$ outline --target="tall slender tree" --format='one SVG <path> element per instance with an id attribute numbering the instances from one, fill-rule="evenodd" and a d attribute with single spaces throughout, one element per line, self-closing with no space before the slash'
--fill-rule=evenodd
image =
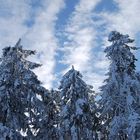
<path id="1" fill-rule="evenodd" d="M 107 73 L 108 77 L 105 81 L 106 83 L 105 85 L 101 87 L 101 97 L 102 97 L 99 103 L 100 107 L 101 119 L 104 124 L 101 128 L 105 130 L 103 133 L 107 132 L 106 133 L 107 137 L 103 139 L 116 140 L 122 140 L 127 139 L 132 140 L 136 140 L 136 127 L 140 118 L 138 113 L 136 109 L 138 104 L 139 96 L 139 86 L 135 70 L 135 63 L 136 59 L 134 55 L 131 50 L 138 50 L 136 49 L 138 48 L 129 46 L 128 43 L 131 43 L 135 40 L 131 39 L 130 39 L 128 35 L 123 35 L 118 32 L 114 31 L 112 31 L 109 36 L 108 40 L 112 43 L 111 46 L 107 47 L 105 50 L 106 56 L 110 61 L 110 66 L 108 74 Z"/>
<path id="2" fill-rule="evenodd" d="M 27 57 L 33 54 L 34 56 L 35 52 L 35 51 L 28 50 L 24 50 L 20 44 L 20 39 L 14 47 L 7 47 L 3 49 L 3 53 L 0 62 L 1 60 L 0 67 L 0 120 L 0 139 L 13 140 L 18 140 L 23 139 L 22 135 L 20 135 L 22 131 L 22 134 L 28 135 L 28 139 L 33 139 L 33 132 L 35 132 L 36 123 L 42 110 L 41 109 L 42 104 L 40 100 L 37 98 L 37 94 L 42 94 L 43 88 L 40 84 L 41 84 L 34 72 L 30 71 L 42 65 L 38 64 L 26 60 Z"/>
<path id="3" fill-rule="evenodd" d="M 61 103 L 60 122 L 60 126 L 61 130 L 60 139 L 69 140 L 83 140 L 81 139 L 88 140 L 92 140 L 94 136 L 93 137 L 92 128 L 94 121 L 93 119 L 92 121 L 92 116 L 91 109 L 89 103 L 89 95 L 92 91 L 91 86 L 87 85 L 82 79 L 82 76 L 79 71 L 76 71 L 73 66 L 72 69 L 67 72 L 63 77 L 61 81 L 60 89 L 61 97 Z"/>

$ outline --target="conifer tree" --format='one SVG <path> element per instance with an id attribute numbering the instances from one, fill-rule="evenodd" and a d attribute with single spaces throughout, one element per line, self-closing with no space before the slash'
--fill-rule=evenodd
<path id="1" fill-rule="evenodd" d="M 94 136 L 93 137 L 92 129 L 94 121 L 93 119 L 92 121 L 91 111 L 89 103 L 89 95 L 92 91 L 91 86 L 87 85 L 82 79 L 82 76 L 79 71 L 76 71 L 73 66 L 72 69 L 67 72 L 63 77 L 61 81 L 60 90 L 61 98 L 61 102 L 60 121 L 60 130 L 61 128 L 60 139 L 63 140 L 83 140 L 81 139 L 88 140 L 92 140 Z"/>
<path id="2" fill-rule="evenodd" d="M 138 105 L 139 95 L 139 86 L 135 70 L 135 63 L 136 59 L 134 55 L 131 50 L 138 50 L 136 49 L 138 48 L 129 46 L 128 43 L 131 43 L 135 40 L 131 39 L 130 39 L 128 35 L 123 35 L 118 32 L 114 31 L 112 31 L 109 36 L 109 40 L 112 44 L 105 49 L 106 56 L 110 61 L 110 65 L 108 75 L 107 73 L 108 77 L 105 81 L 106 83 L 105 85 L 101 87 L 101 97 L 102 97 L 99 103 L 100 107 L 101 119 L 104 124 L 102 127 L 103 133 L 107 132 L 106 133 L 107 137 L 105 138 L 104 136 L 104 139 L 115 140 L 122 140 L 126 139 L 131 140 L 136 140 L 136 128 L 140 118 L 139 119 L 139 114 L 136 109 Z"/>
<path id="3" fill-rule="evenodd" d="M 20 136 L 20 132 L 24 133 L 28 135 L 27 139 L 33 139 L 33 133 L 31 132 L 35 132 L 36 128 L 36 122 L 37 122 L 42 110 L 42 105 L 41 101 L 37 98 L 37 94 L 42 94 L 42 87 L 40 86 L 41 82 L 38 80 L 36 75 L 31 70 L 40 66 L 40 64 L 36 64 L 25 59 L 32 54 L 34 55 L 35 51 L 28 50 L 24 50 L 20 44 L 20 39 L 14 47 L 10 47 L 10 46 L 3 49 L 3 53 L 0 62 L 1 60 L 0 67 L 0 120 L 0 139 L 13 140 L 21 140 L 23 139 L 21 135 Z"/>

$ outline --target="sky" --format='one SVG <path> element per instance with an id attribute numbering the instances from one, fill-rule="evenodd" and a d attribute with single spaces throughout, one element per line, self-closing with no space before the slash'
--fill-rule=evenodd
<path id="1" fill-rule="evenodd" d="M 140 0 L 0 0 L 0 53 L 3 47 L 10 46 L 14 46 L 20 37 L 22 45 L 26 49 L 31 49 L 37 51 L 36 55 L 29 58 L 32 61 L 37 62 L 42 64 L 42 66 L 34 71 L 38 76 L 39 80 L 42 82 L 45 87 L 49 89 L 53 88 L 57 88 L 62 77 L 64 73 L 70 69 L 73 64 L 75 69 L 81 72 L 83 76 L 83 78 L 88 84 L 93 85 L 94 90 L 98 92 L 101 85 L 102 85 L 105 78 L 105 74 L 107 71 L 109 66 L 109 62 L 105 56 L 104 51 L 105 47 L 110 44 L 107 40 L 108 35 L 110 31 L 114 30 L 118 31 L 123 34 L 129 34 L 130 37 L 135 39 L 134 46 L 139 47 L 140 45 L 140 18 L 138 17 L 140 13 Z M 140 71 L 140 54 L 139 50 L 136 52 L 134 52 L 139 60 L 136 64 L 137 66 L 137 71 Z"/>

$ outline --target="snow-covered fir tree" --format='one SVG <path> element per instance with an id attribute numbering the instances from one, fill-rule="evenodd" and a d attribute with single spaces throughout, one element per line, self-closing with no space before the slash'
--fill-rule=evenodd
<path id="1" fill-rule="evenodd" d="M 104 138 L 102 139 L 117 140 L 137 140 L 138 138 L 136 134 L 136 129 L 138 124 L 140 120 L 139 114 L 137 110 L 138 105 L 138 101 L 140 104 L 140 89 L 139 82 L 136 75 L 135 68 L 135 63 L 136 59 L 134 55 L 131 50 L 138 50 L 136 49 L 138 48 L 129 46 L 128 43 L 131 43 L 135 40 L 131 39 L 130 39 L 128 35 L 123 35 L 116 31 L 112 31 L 109 36 L 109 40 L 112 44 L 105 49 L 106 56 L 110 61 L 110 66 L 108 74 L 107 73 L 108 77 L 105 81 L 106 83 L 105 85 L 101 87 L 101 97 L 102 97 L 99 103 L 100 107 L 101 118 L 103 126 L 101 127 L 103 135 L 104 133 Z"/>
<path id="2" fill-rule="evenodd" d="M 41 112 L 42 105 L 41 101 L 37 98 L 37 94 L 42 94 L 42 87 L 40 86 L 41 82 L 37 79 L 37 77 L 34 72 L 31 71 L 31 70 L 40 66 L 40 64 L 36 64 L 25 59 L 32 54 L 34 55 L 35 51 L 28 50 L 24 50 L 20 44 L 20 39 L 14 47 L 7 47 L 3 49 L 3 53 L 1 58 L 0 61 L 0 111 L 0 139 L 5 140 L 21 140 L 23 139 L 20 133 L 28 135 L 26 139 L 31 140 L 33 136 L 32 132 L 35 132 L 36 128 L 36 122 L 38 121 L 40 112 Z"/>
<path id="3" fill-rule="evenodd" d="M 82 76 L 79 71 L 76 71 L 73 66 L 72 69 L 67 72 L 63 77 L 61 81 L 60 90 L 61 98 L 61 102 L 60 121 L 60 131 L 61 129 L 60 136 L 60 140 L 92 140 L 94 139 L 93 130 L 94 121 L 92 116 L 91 109 L 89 103 L 89 94 L 92 93 L 92 87 L 88 85 L 82 80 Z"/>

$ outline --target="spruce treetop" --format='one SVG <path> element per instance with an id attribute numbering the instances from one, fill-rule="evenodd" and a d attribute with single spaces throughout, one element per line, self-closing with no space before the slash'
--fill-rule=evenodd
<path id="1" fill-rule="evenodd" d="M 136 47 L 132 47 L 127 44 L 135 42 L 134 41 L 134 40 L 129 38 L 129 35 L 125 35 L 121 34 L 120 33 L 116 31 L 112 31 L 109 35 L 108 40 L 113 43 L 110 45 L 112 46 L 108 46 L 105 50 L 106 55 L 111 62 L 111 67 L 115 70 L 121 73 L 123 72 L 127 72 L 129 74 L 133 73 L 135 69 L 136 65 L 135 67 L 135 61 L 137 60 L 131 50 L 135 50 L 137 49 Z"/>

